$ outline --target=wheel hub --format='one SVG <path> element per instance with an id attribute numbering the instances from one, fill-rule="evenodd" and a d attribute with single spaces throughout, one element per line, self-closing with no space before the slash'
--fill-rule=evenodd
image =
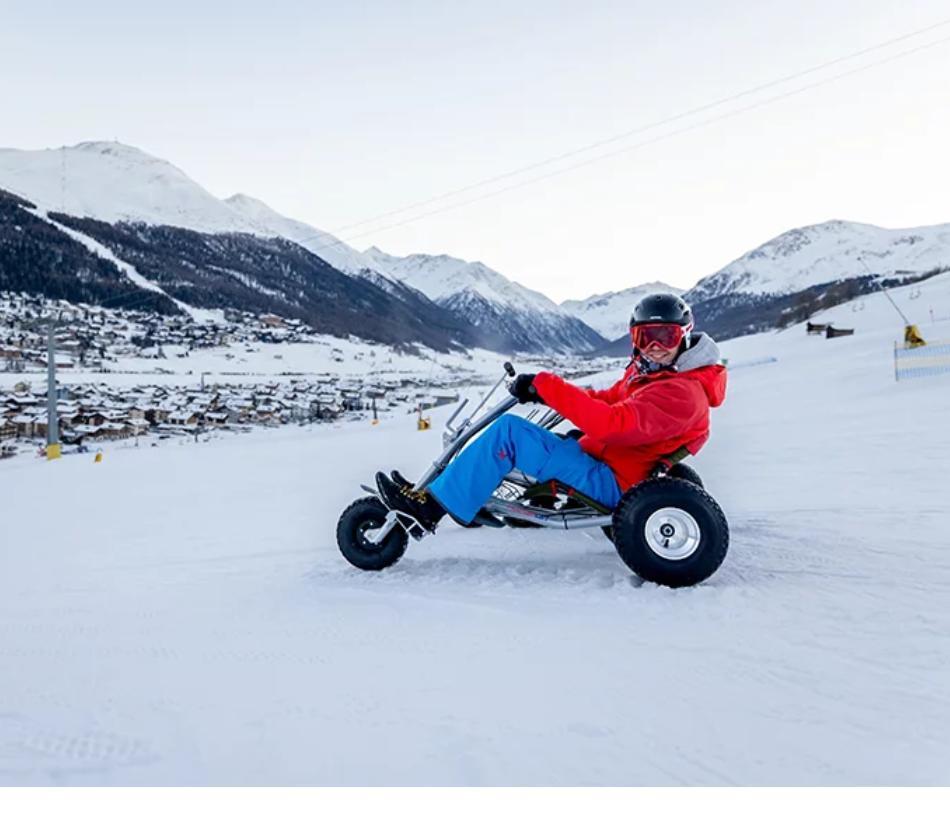
<path id="1" fill-rule="evenodd" d="M 652 551 L 662 558 L 674 561 L 686 559 L 697 550 L 701 539 L 701 531 L 698 524 L 691 514 L 679 508 L 668 507 L 657 510 L 647 519 L 644 530 L 646 542 Z"/>
<path id="2" fill-rule="evenodd" d="M 360 525 L 357 532 L 361 544 L 365 547 L 376 547 L 378 544 L 376 540 L 376 536 L 382 523 L 376 519 L 370 519 Z"/>

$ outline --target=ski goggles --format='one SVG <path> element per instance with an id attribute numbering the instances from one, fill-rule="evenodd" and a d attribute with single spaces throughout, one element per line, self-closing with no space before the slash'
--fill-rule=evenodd
<path id="1" fill-rule="evenodd" d="M 687 331 L 685 327 L 677 324 L 662 323 L 642 324 L 631 328 L 631 337 L 633 345 L 638 349 L 643 351 L 655 343 L 667 350 L 675 349 L 681 344 Z"/>

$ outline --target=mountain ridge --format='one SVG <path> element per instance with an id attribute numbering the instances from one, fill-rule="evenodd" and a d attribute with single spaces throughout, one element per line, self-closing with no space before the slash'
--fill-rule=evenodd
<path id="1" fill-rule="evenodd" d="M 116 231 L 117 226 L 168 227 L 179 232 L 149 233 L 152 243 L 168 242 L 180 250 L 195 246 L 188 231 L 222 239 L 229 235 L 245 236 L 244 242 L 206 241 L 222 250 L 230 244 L 228 265 L 237 284 L 243 255 L 259 264 L 260 256 L 272 255 L 278 268 L 298 266 L 314 274 L 321 269 L 284 246 L 269 244 L 269 239 L 282 239 L 299 247 L 335 271 L 390 294 L 391 299 L 443 327 L 464 331 L 442 343 L 472 341 L 472 333 L 503 351 L 587 351 L 603 347 L 621 327 L 625 339 L 626 318 L 641 290 L 673 289 L 660 281 L 559 304 L 478 261 L 468 261 L 445 254 L 393 256 L 373 246 L 361 252 L 329 233 L 283 215 L 256 198 L 240 193 L 220 200 L 174 165 L 136 148 L 110 141 L 87 141 L 71 147 L 40 150 L 0 149 L 0 188 L 31 202 L 34 216 L 54 214 L 111 225 L 113 242 L 127 230 Z M 950 223 L 897 230 L 837 219 L 786 230 L 701 279 L 683 295 L 693 304 L 698 323 L 723 338 L 783 324 L 831 296 L 872 291 L 884 283 L 898 284 L 950 268 Z M 28 253 L 48 261 L 62 255 L 103 288 L 112 275 L 43 228 L 34 222 L 26 222 L 43 239 Z M 8 219 L 26 208 L 7 199 L 4 208 Z M 155 259 L 169 261 L 168 250 L 154 250 Z M 35 272 L 16 276 L 36 285 Z M 9 249 L 25 250 L 11 235 Z M 347 291 L 358 305 L 359 290 Z"/>
<path id="2" fill-rule="evenodd" d="M 215 235 L 241 234 L 255 236 L 260 242 L 246 242 L 247 248 L 263 246 L 267 239 L 280 238 L 299 245 L 340 272 L 372 284 L 411 306 L 430 300 L 456 319 L 459 326 L 477 330 L 481 343 L 505 351 L 589 351 L 606 343 L 599 335 L 544 296 L 510 280 L 480 262 L 466 262 L 447 255 L 429 256 L 421 253 L 406 258 L 417 265 L 443 268 L 427 281 L 411 278 L 395 262 L 402 260 L 376 249 L 370 257 L 320 229 L 283 215 L 259 199 L 241 192 L 220 200 L 191 179 L 176 166 L 136 148 L 112 142 L 92 141 L 52 150 L 0 150 L 0 185 L 33 200 L 41 210 L 118 226 L 126 224 L 176 228 L 179 233 L 151 234 L 153 241 L 174 239 L 181 248 L 190 247 L 189 231 Z"/>
<path id="3" fill-rule="evenodd" d="M 788 230 L 745 253 L 717 271 L 699 280 L 687 293 L 695 300 L 707 300 L 729 293 L 753 295 L 785 295 L 825 283 L 831 283 L 871 273 L 887 277 L 921 273 L 950 264 L 950 224 L 891 229 L 866 223 L 834 219 Z"/>
<path id="4" fill-rule="evenodd" d="M 658 281 L 649 282 L 622 290 L 597 294 L 581 300 L 568 300 L 561 302 L 561 307 L 571 312 L 607 339 L 612 340 L 621 333 L 625 334 L 628 321 L 633 308 L 642 297 L 652 292 L 671 292 L 677 295 L 683 294 L 683 290 Z"/>
<path id="5" fill-rule="evenodd" d="M 591 351 L 604 345 L 607 340 L 580 319 L 563 309 L 546 296 L 509 279 L 480 261 L 471 262 L 448 255 L 430 255 L 418 253 L 403 257 L 391 255 L 371 246 L 363 254 L 375 269 L 392 278 L 420 290 L 441 306 L 448 308 L 474 326 L 488 331 L 499 348 L 506 342 L 514 349 L 563 352 L 568 351 Z"/>

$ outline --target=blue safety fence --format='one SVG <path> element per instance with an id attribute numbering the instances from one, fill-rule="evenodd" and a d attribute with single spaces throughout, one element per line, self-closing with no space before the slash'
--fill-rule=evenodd
<path id="1" fill-rule="evenodd" d="M 926 345 L 912 348 L 905 348 L 895 343 L 894 351 L 895 379 L 898 380 L 932 376 L 946 373 L 950 373 L 950 341 L 934 341 Z"/>

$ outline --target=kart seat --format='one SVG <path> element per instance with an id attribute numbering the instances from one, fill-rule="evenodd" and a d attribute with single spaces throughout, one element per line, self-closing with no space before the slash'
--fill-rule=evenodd
<path id="1" fill-rule="evenodd" d="M 612 509 L 556 479 L 537 483 L 526 491 L 526 496 L 555 496 L 562 494 L 602 513 L 607 514 L 612 513 Z M 667 474 L 674 465 L 695 454 L 703 445 L 708 438 L 704 436 L 694 440 L 681 446 L 671 453 L 663 456 L 651 472 L 650 479 Z"/>
<path id="2" fill-rule="evenodd" d="M 667 474 L 673 466 L 698 452 L 708 439 L 708 436 L 704 435 L 682 445 L 674 451 L 663 456 L 651 472 L 650 478 Z"/>
<path id="3" fill-rule="evenodd" d="M 580 504 L 591 508 L 602 514 L 611 514 L 613 509 L 576 490 L 569 485 L 557 479 L 537 480 L 518 470 L 506 478 L 526 486 L 524 498 L 547 497 L 555 498 L 560 495 L 564 495 Z M 709 437 L 703 436 L 682 445 L 674 451 L 662 457 L 651 472 L 649 478 L 666 475 L 674 465 L 697 453 Z M 579 438 L 583 435 L 581 431 L 572 431 L 568 434 L 562 434 L 566 438 Z"/>
<path id="4" fill-rule="evenodd" d="M 525 496 L 530 498 L 539 497 L 550 497 L 554 498 L 562 494 L 584 505 L 604 514 L 612 513 L 613 509 L 576 490 L 572 487 L 556 479 L 552 479 L 537 483 L 525 491 Z"/>

